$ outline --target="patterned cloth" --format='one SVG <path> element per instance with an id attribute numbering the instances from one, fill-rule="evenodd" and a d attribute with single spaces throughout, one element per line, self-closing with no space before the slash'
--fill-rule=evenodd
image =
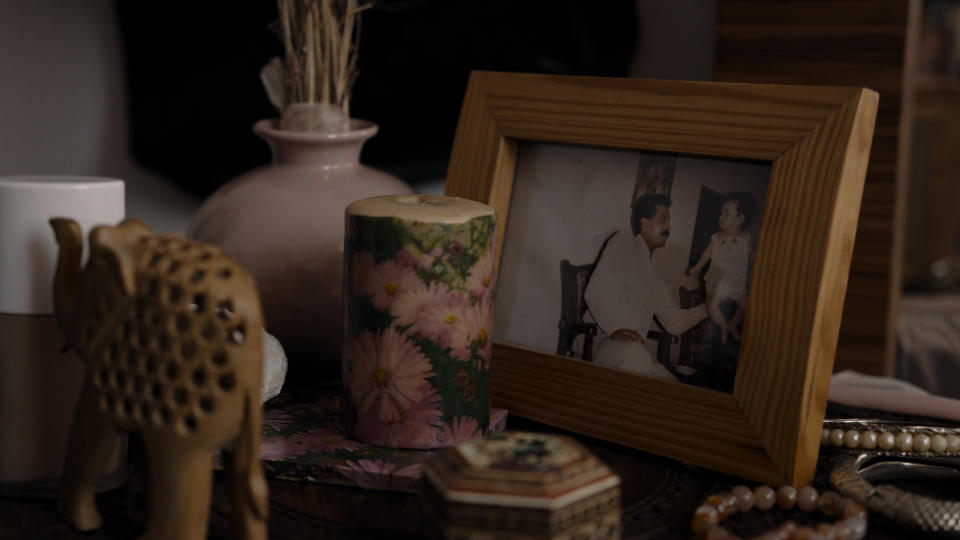
<path id="1" fill-rule="evenodd" d="M 339 484 L 379 490 L 417 492 L 421 474 L 420 463 L 436 451 L 430 450 L 393 449 L 366 444 L 348 439 L 339 431 L 337 388 L 329 388 L 319 392 L 303 393 L 283 393 L 265 405 L 261 445 L 261 457 L 265 471 L 269 477 L 287 480 Z M 492 409 L 489 432 L 503 432 L 508 415 L 505 409 Z"/>

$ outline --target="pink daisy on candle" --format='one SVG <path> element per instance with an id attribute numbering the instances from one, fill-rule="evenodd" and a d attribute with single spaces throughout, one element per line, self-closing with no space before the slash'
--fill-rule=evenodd
<path id="1" fill-rule="evenodd" d="M 472 267 L 466 279 L 466 287 L 473 299 L 481 299 L 490 293 L 494 284 L 494 250 L 491 246 L 481 258 Z"/>
<path id="2" fill-rule="evenodd" d="M 416 324 L 422 317 L 424 310 L 429 306 L 449 294 L 449 289 L 447 285 L 442 283 L 432 283 L 428 286 L 421 281 L 418 287 L 399 293 L 391 309 L 391 313 L 395 318 L 395 326 L 410 326 Z"/>
<path id="3" fill-rule="evenodd" d="M 451 336 L 452 356 L 463 362 L 471 361 L 473 350 L 482 357 L 477 369 L 489 369 L 492 352 L 493 313 L 492 304 L 489 298 L 482 298 L 474 305 L 469 307 L 464 311 L 463 316 L 454 327 Z"/>
<path id="4" fill-rule="evenodd" d="M 441 257 L 443 251 L 440 247 L 436 247 L 428 253 L 422 254 L 418 259 L 418 265 L 422 268 L 426 268 L 428 269 L 432 267 L 437 258 Z"/>
<path id="5" fill-rule="evenodd" d="M 400 420 L 405 411 L 424 397 L 424 381 L 433 374 L 428 360 L 416 347 L 395 331 L 389 330 L 379 335 L 366 331 L 355 337 L 350 344 L 349 350 L 352 373 L 349 384 L 353 398 L 360 411 L 375 410 L 378 418 L 383 422 Z"/>
<path id="6" fill-rule="evenodd" d="M 351 277 L 350 275 L 352 289 L 355 294 L 364 295 L 364 286 L 375 264 L 374 258 L 372 254 L 359 251 L 354 253 L 351 263 Z"/>
<path id="7" fill-rule="evenodd" d="M 440 443 L 444 446 L 452 446 L 475 438 L 481 435 L 479 424 L 475 418 L 466 416 L 460 416 L 453 419 L 449 425 L 445 424 L 440 435 Z"/>
<path id="8" fill-rule="evenodd" d="M 401 265 L 409 268 L 413 268 L 417 266 L 418 260 L 417 255 L 413 253 L 409 246 L 399 250 L 395 256 L 396 261 Z"/>
<path id="9" fill-rule="evenodd" d="M 425 448 L 435 446 L 435 442 L 440 433 L 437 427 L 441 422 L 442 413 L 437 406 L 439 399 L 438 393 L 430 386 L 428 382 L 424 381 L 422 389 L 424 398 L 407 409 L 403 410 L 396 420 L 383 421 L 369 411 L 360 414 L 357 427 L 358 438 L 385 446 L 408 448 Z"/>
<path id="10" fill-rule="evenodd" d="M 459 293 L 448 290 L 447 294 L 436 297 L 422 309 L 421 316 L 414 325 L 414 329 L 427 338 L 444 347 L 451 346 L 453 333 L 464 317 L 470 306 L 469 300 Z"/>
<path id="11" fill-rule="evenodd" d="M 414 269 L 403 266 L 395 261 L 389 260 L 375 266 L 370 270 L 364 283 L 360 284 L 363 294 L 370 296 L 376 307 L 380 309 L 389 310 L 398 296 L 405 292 L 417 290 L 423 287 L 423 282 Z"/>

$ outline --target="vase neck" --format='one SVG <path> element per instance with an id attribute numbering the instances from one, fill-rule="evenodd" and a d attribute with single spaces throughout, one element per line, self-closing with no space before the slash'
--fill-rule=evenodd
<path id="1" fill-rule="evenodd" d="M 340 143 L 297 142 L 285 141 L 269 141 L 274 165 L 281 166 L 289 166 L 335 168 L 351 167 L 359 165 L 359 157 L 364 141 L 357 141 Z"/>
<path id="2" fill-rule="evenodd" d="M 338 168 L 355 167 L 359 165 L 359 157 L 364 143 L 377 132 L 377 125 L 361 120 L 351 120 L 351 131 L 334 134 L 293 132 L 276 129 L 274 120 L 263 120 L 254 124 L 254 131 L 266 140 L 271 149 L 274 165 L 287 166 L 329 168 Z"/>

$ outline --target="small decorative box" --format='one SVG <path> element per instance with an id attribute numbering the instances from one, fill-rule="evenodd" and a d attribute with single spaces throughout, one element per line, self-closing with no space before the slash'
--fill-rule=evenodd
<path id="1" fill-rule="evenodd" d="M 473 440 L 442 452 L 423 463 L 422 497 L 428 513 L 447 539 L 497 539 L 501 538 L 560 539 L 604 539 L 620 537 L 620 479 L 604 464 L 581 445 L 569 437 L 539 433 L 507 432 Z"/>

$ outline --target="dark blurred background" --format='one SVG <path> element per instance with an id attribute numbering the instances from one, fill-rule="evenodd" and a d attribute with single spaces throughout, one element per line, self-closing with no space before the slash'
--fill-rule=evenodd
<path id="1" fill-rule="evenodd" d="M 444 176 L 464 90 L 471 69 L 585 75 L 627 76 L 638 37 L 634 0 L 609 0 L 594 3 L 571 0 L 488 0 L 484 2 L 455 0 L 378 0 L 362 14 L 358 78 L 353 91 L 351 115 L 378 123 L 381 131 L 365 146 L 364 163 L 389 171 L 416 186 Z M 278 114 L 268 101 L 258 76 L 263 65 L 282 52 L 281 39 L 275 31 L 276 3 L 269 1 L 231 3 L 230 10 L 215 2 L 168 3 L 114 1 L 123 49 L 133 157 L 138 163 L 171 179 L 195 196 L 205 197 L 233 176 L 269 160 L 267 146 L 249 131 L 253 121 Z"/>

